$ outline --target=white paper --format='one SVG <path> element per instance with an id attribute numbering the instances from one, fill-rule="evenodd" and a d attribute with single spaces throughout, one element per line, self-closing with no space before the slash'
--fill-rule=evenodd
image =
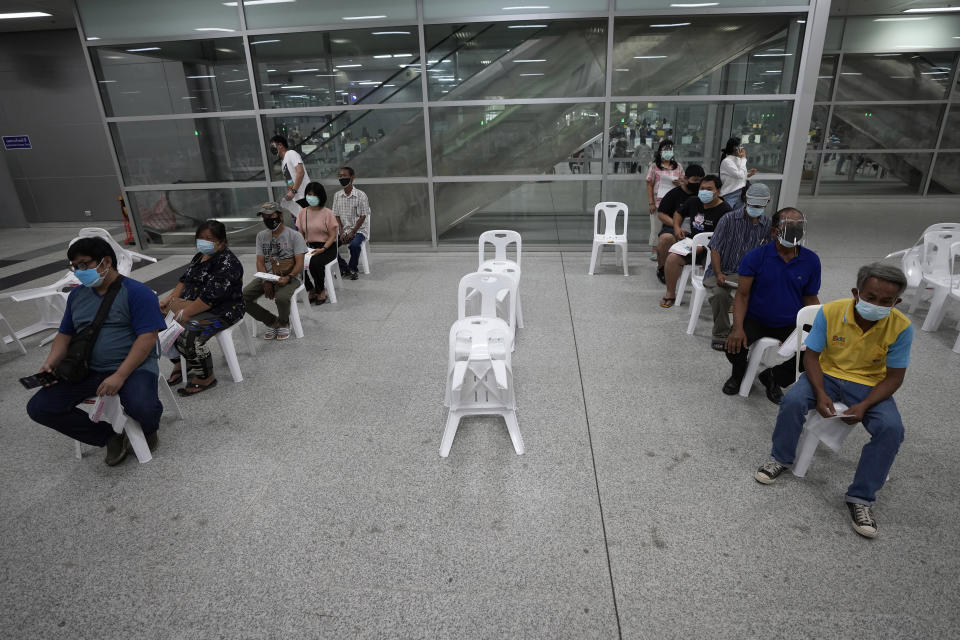
<path id="1" fill-rule="evenodd" d="M 694 242 L 692 238 L 684 238 L 670 247 L 669 252 L 682 256 L 686 256 L 691 254 Z"/>
<path id="2" fill-rule="evenodd" d="M 256 272 L 253 276 L 264 280 L 275 281 L 279 281 L 280 277 L 273 274 L 266 273 L 262 272 Z"/>

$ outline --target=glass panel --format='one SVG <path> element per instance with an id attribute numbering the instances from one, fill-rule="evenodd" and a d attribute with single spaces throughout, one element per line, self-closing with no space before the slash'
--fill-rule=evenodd
<path id="1" fill-rule="evenodd" d="M 357 187 L 367 194 L 371 208 L 371 235 L 374 243 L 399 242 L 431 242 L 431 235 L 427 184 L 364 184 L 359 175 Z M 326 186 L 331 202 L 333 194 L 340 186 Z"/>
<path id="2" fill-rule="evenodd" d="M 741 137 L 748 159 L 748 167 L 755 168 L 760 172 L 780 173 L 783 169 L 784 157 L 792 112 L 792 102 L 765 102 L 763 103 L 745 103 L 734 105 L 733 109 L 731 130 L 733 136 Z M 717 146 L 721 146 L 726 142 L 725 137 Z"/>
<path id="3" fill-rule="evenodd" d="M 496 105 L 469 107 L 432 108 L 430 117 L 434 175 L 531 174 L 570 173 L 571 156 L 594 144 L 602 131 L 602 105 L 594 103 L 580 104 Z"/>
<path id="4" fill-rule="evenodd" d="M 600 96 L 604 95 L 607 20 L 580 20 L 531 23 L 478 23 L 463 25 L 426 25 L 425 31 L 428 59 L 429 100 L 445 100 Z"/>
<path id="5" fill-rule="evenodd" d="M 582 244 L 585 238 L 590 238 L 594 206 L 600 199 L 600 181 L 544 181 L 538 182 L 441 183 L 435 185 L 435 196 L 438 237 L 441 242 L 459 242 L 476 245 L 476 239 L 483 231 L 493 228 L 508 228 L 521 232 L 525 247 L 534 244 L 575 243 Z"/>
<path id="6" fill-rule="evenodd" d="M 957 40 L 953 39 L 960 33 L 960 16 L 955 14 L 910 16 L 912 20 L 906 22 L 901 14 L 881 17 L 872 16 L 846 18 L 846 24 L 843 34 L 843 50 L 849 53 L 899 52 L 917 50 L 957 48 Z M 862 3 L 866 9 L 873 3 Z"/>
<path id="7" fill-rule="evenodd" d="M 126 116 L 244 110 L 253 108 L 246 62 L 241 38 L 224 38 L 213 40 L 191 40 L 91 48 L 91 56 L 107 116 Z"/>
<path id="8" fill-rule="evenodd" d="M 930 148 L 934 147 L 943 109 L 941 105 L 919 104 L 915 105 L 891 106 L 860 105 L 856 106 L 835 106 L 830 126 L 831 144 L 835 144 L 837 148 L 868 149 L 872 148 L 891 149 Z"/>
<path id="9" fill-rule="evenodd" d="M 671 139 L 674 143 L 675 158 L 683 166 L 694 164 L 704 164 L 707 151 L 706 147 L 708 122 L 716 123 L 718 106 L 701 103 L 632 103 L 612 103 L 611 108 L 611 161 L 607 167 L 610 173 L 640 173 L 643 179 L 660 142 L 665 139 Z M 719 145 L 714 141 L 709 145 L 711 149 Z"/>
<path id="10" fill-rule="evenodd" d="M 847 154 L 824 154 L 822 165 L 820 171 L 820 186 L 819 195 L 905 195 L 921 193 L 932 156 L 930 153 L 914 154 Z"/>
<path id="11" fill-rule="evenodd" d="M 676 8 L 683 5 L 671 0 L 616 0 L 616 10 L 621 11 L 643 9 L 663 9 Z M 795 6 L 808 5 L 810 0 L 724 0 L 722 4 L 723 8 L 740 7 L 771 6 Z M 692 7 L 702 7 L 720 5 L 719 1 L 714 3 L 688 3 Z"/>
<path id="12" fill-rule="evenodd" d="M 396 22 L 416 21 L 416 5 L 414 0 L 352 0 L 348 3 L 338 3 L 327 0 L 287 0 L 261 3 L 246 1 L 244 5 L 247 27 L 253 29 L 280 27 L 302 27 L 319 25 L 347 24 L 355 26 L 364 20 L 384 20 Z"/>
<path id="13" fill-rule="evenodd" d="M 832 100 L 834 81 L 838 56 L 832 55 L 823 55 L 821 62 L 816 91 L 815 100 L 819 102 Z"/>
<path id="14" fill-rule="evenodd" d="M 505 2 L 501 0 L 424 0 L 424 15 L 426 19 L 451 18 L 479 16 L 538 14 L 545 14 L 569 12 L 606 12 L 608 7 L 607 0 L 551 0 L 549 7 L 539 3 L 517 2 Z"/>
<path id="15" fill-rule="evenodd" d="M 243 118 L 207 118 L 111 123 L 125 185 L 263 180 L 263 148 L 259 141 L 255 117 Z"/>
<path id="16" fill-rule="evenodd" d="M 286 136 L 291 145 L 303 157 L 307 175 L 313 180 L 335 177 L 339 167 L 349 164 L 363 177 L 426 176 L 426 158 L 422 109 L 379 110 L 335 112 L 321 114 L 285 115 L 265 118 L 264 131 L 267 139 L 277 134 Z M 279 159 L 272 164 L 272 180 L 282 180 Z"/>
<path id="17" fill-rule="evenodd" d="M 77 6 L 86 36 L 99 39 L 116 38 L 128 39 L 164 36 L 197 35 L 203 33 L 214 35 L 240 30 L 239 13 L 236 4 L 219 0 L 95 0 L 77 0 Z"/>
<path id="18" fill-rule="evenodd" d="M 843 40 L 843 34 L 845 26 L 845 18 L 839 17 L 833 17 L 828 19 L 827 32 L 826 30 L 824 49 L 826 51 L 837 51 L 842 48 Z"/>
<path id="19" fill-rule="evenodd" d="M 930 187 L 928 193 L 935 194 L 960 194 L 960 153 L 940 153 L 937 157 L 934 168 Z"/>
<path id="20" fill-rule="evenodd" d="M 816 179 L 816 175 L 820 168 L 821 154 L 808 152 L 805 156 L 801 178 L 800 195 L 813 195 Z"/>
<path id="21" fill-rule="evenodd" d="M 952 105 L 949 113 L 940 146 L 941 149 L 960 148 L 960 107 Z"/>
<path id="22" fill-rule="evenodd" d="M 615 25 L 613 94 L 618 95 L 770 94 L 793 92 L 803 37 L 803 26 L 795 17 L 775 14 L 759 14 L 750 16 L 668 17 L 618 18 Z"/>
<path id="23" fill-rule="evenodd" d="M 823 137 L 826 130 L 827 120 L 829 112 L 829 108 L 824 105 L 816 105 L 813 109 L 810 126 L 808 131 L 807 148 L 809 150 L 820 149 L 824 141 Z"/>
<path id="24" fill-rule="evenodd" d="M 161 192 L 157 191 L 130 192 L 131 210 L 135 212 L 151 244 L 194 246 L 196 226 L 211 217 L 223 221 L 228 231 L 228 243 L 232 246 L 245 245 L 252 246 L 257 233 L 265 227 L 256 215 L 259 206 L 269 198 L 266 186 L 253 188 L 181 190 Z"/>
<path id="25" fill-rule="evenodd" d="M 419 46 L 415 27 L 392 27 L 388 30 L 369 29 L 340 31 L 252 36 L 250 42 L 261 105 L 265 108 L 296 108 L 352 104 L 360 102 L 375 103 L 420 101 L 422 94 L 419 73 Z"/>
<path id="26" fill-rule="evenodd" d="M 836 100 L 936 100 L 945 98 L 952 82 L 955 55 L 951 52 L 939 53 L 909 53 L 846 54 L 843 60 Z"/>

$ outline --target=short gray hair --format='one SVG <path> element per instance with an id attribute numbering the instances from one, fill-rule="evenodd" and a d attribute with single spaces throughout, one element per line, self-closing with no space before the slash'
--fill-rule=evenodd
<path id="1" fill-rule="evenodd" d="M 898 267 L 877 262 L 860 267 L 857 276 L 857 287 L 861 292 L 865 284 L 870 278 L 874 278 L 895 284 L 899 287 L 898 294 L 903 293 L 907 286 L 907 278 L 903 271 Z"/>

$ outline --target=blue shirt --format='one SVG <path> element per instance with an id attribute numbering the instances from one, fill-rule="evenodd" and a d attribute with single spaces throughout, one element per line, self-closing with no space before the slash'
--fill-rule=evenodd
<path id="1" fill-rule="evenodd" d="M 746 315 L 769 327 L 795 326 L 797 313 L 804 305 L 803 296 L 817 296 L 821 282 L 821 263 L 815 252 L 800 246 L 798 255 L 786 263 L 779 255 L 776 242 L 769 242 L 748 252 L 740 261 L 738 275 L 753 277 Z"/>
<path id="2" fill-rule="evenodd" d="M 139 335 L 165 329 L 166 325 L 156 293 L 143 284 L 126 276 L 95 342 L 89 365 L 92 371 L 113 373 L 122 364 Z M 66 309 L 58 332 L 68 335 L 75 335 L 93 322 L 103 297 L 90 287 L 78 286 L 71 291 L 67 300 Z M 152 350 L 138 369 L 143 369 L 159 375 L 156 350 Z"/>

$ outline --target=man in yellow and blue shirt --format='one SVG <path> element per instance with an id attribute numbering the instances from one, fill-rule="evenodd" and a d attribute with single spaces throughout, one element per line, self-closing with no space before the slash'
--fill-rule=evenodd
<path id="1" fill-rule="evenodd" d="M 909 319 L 895 308 L 907 283 L 905 275 L 896 267 L 875 263 L 859 269 L 853 298 L 825 303 L 817 315 L 807 339 L 804 360 L 806 371 L 782 399 L 772 440 L 771 461 L 760 467 L 753 477 L 762 484 L 770 484 L 793 462 L 807 412 L 814 408 L 825 418 L 837 415 L 833 402 L 842 402 L 848 406 L 842 419 L 850 425 L 861 421 L 872 438 L 863 448 L 853 482 L 848 488 L 845 498 L 855 531 L 866 537 L 875 537 L 877 527 L 871 508 L 904 439 L 904 429 L 899 412 L 892 397 L 904 380 L 914 330 Z"/>

